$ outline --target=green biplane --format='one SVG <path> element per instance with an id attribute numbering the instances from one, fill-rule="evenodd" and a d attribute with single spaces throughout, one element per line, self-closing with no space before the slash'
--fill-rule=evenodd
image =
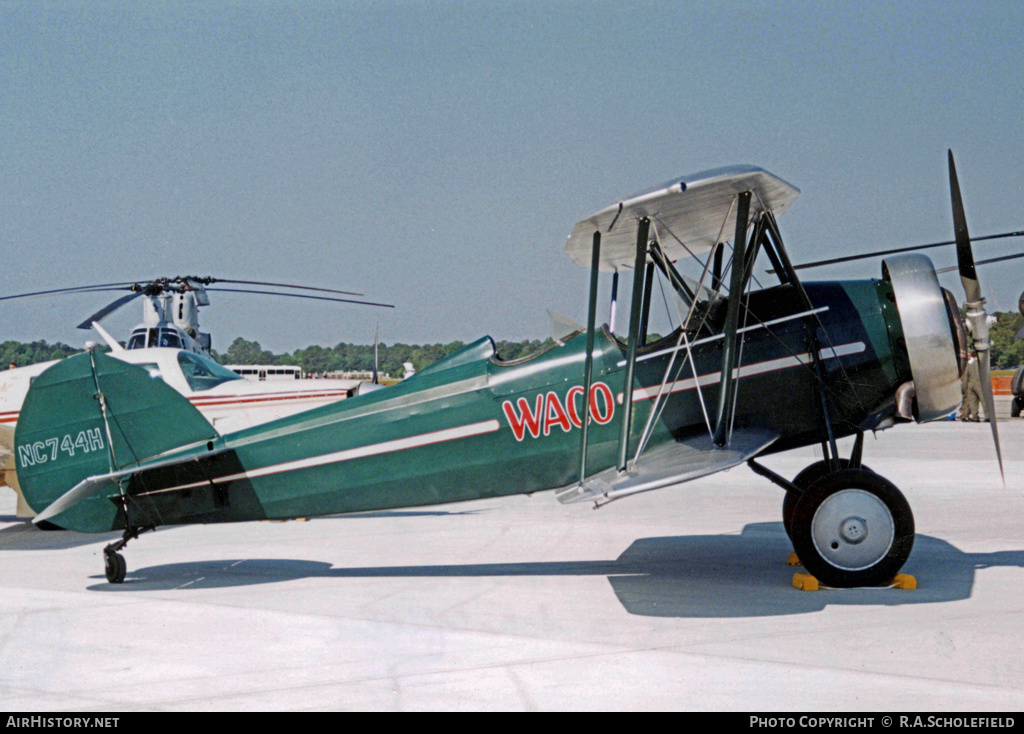
<path id="1" fill-rule="evenodd" d="M 696 479 L 744 463 L 785 490 L 784 524 L 805 567 L 828 586 L 873 585 L 890 581 L 909 556 L 915 535 L 911 510 L 896 486 L 861 465 L 863 434 L 905 420 L 927 421 L 947 417 L 959 407 L 963 326 L 951 297 L 940 288 L 930 260 L 916 253 L 888 259 L 881 280 L 801 283 L 784 247 L 776 221 L 800 191 L 760 168 L 739 166 L 690 175 L 597 212 L 576 224 L 566 246 L 570 258 L 591 270 L 588 323 L 532 357 L 503 361 L 487 336 L 394 386 L 239 432 L 220 436 L 189 402 L 145 370 L 94 350 L 58 363 L 36 379 L 24 403 L 15 438 L 17 471 L 27 501 L 41 513 L 34 520 L 84 532 L 123 530 L 123 537 L 105 548 L 106 576 L 121 583 L 127 570 L 120 550 L 141 532 L 162 525 L 289 518 L 438 504 L 549 490 L 562 502 L 603 503 Z M 600 273 L 634 272 L 628 332 L 624 340 L 596 321 Z M 976 346 L 984 349 L 986 323 L 950 156 L 958 248 Z M 757 462 L 762 455 L 820 443 L 825 457 L 788 481 Z M 648 338 L 655 273 L 676 300 L 679 323 L 664 339 Z M 771 263 L 779 282 L 760 287 L 753 266 L 762 253 Z M 837 439 L 857 436 L 850 457 L 839 456 Z M 679 272 L 681 262 L 696 263 L 697 278 Z"/>

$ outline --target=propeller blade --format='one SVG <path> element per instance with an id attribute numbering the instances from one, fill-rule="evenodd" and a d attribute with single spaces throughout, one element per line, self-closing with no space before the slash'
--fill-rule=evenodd
<path id="1" fill-rule="evenodd" d="M 948 150 L 948 161 L 953 218 L 958 264 L 967 302 L 976 302 L 981 300 L 981 293 L 976 271 L 965 214 L 952 151 Z"/>
<path id="2" fill-rule="evenodd" d="M 93 322 L 98 322 L 127 303 L 143 295 L 143 291 L 139 290 L 131 293 L 116 300 L 97 312 L 93 314 L 76 327 L 87 330 L 92 328 Z"/>
<path id="3" fill-rule="evenodd" d="M 989 355 L 987 351 L 983 354 L 979 353 L 979 373 L 986 416 L 989 420 L 1001 476 L 1005 487 L 1005 477 L 1001 455 L 1001 451 L 997 425 L 997 420 L 995 411 L 989 359 Z"/>
<path id="4" fill-rule="evenodd" d="M 975 350 L 978 354 L 979 374 L 986 415 L 990 424 L 1001 476 L 1005 488 L 1005 476 L 1003 468 L 991 380 L 990 357 L 989 324 L 976 271 L 966 219 L 952 151 L 948 150 L 948 158 L 952 211 L 957 250 L 958 266 L 965 293 L 965 319 L 972 335 Z"/>

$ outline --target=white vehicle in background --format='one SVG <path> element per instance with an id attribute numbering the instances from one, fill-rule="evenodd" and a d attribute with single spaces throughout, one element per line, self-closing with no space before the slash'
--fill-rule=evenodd
<path id="1" fill-rule="evenodd" d="M 286 365 L 225 365 L 226 369 L 233 371 L 244 379 L 251 381 L 268 381 L 299 380 L 302 376 L 302 370 L 300 366 Z"/>

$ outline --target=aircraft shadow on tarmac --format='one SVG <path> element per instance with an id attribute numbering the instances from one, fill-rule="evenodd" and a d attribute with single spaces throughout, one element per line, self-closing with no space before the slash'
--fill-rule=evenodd
<path id="1" fill-rule="evenodd" d="M 0 528 L 0 552 L 14 550 L 59 550 L 101 543 L 105 545 L 121 537 L 121 531 L 99 534 L 88 534 L 62 530 L 58 528 L 51 530 L 41 530 L 27 520 L 13 516 L 0 515 L 0 523 L 11 523 L 8 527 Z M 390 510 L 359 513 L 341 516 L 331 516 L 335 519 L 385 518 L 431 516 L 476 515 L 476 510 L 460 512 L 413 510 Z M 160 532 L 174 531 L 177 526 L 160 527 Z"/>
<path id="2" fill-rule="evenodd" d="M 21 550 L 59 550 L 100 543 L 106 544 L 121 536 L 121 532 L 114 532 L 103 534 L 89 534 L 66 531 L 51 531 L 41 530 L 31 523 L 23 519 L 11 516 L 0 516 L 0 523 L 12 523 L 7 527 L 0 529 L 0 551 Z"/>
<path id="3" fill-rule="evenodd" d="M 919 534 L 904 572 L 916 575 L 919 589 L 908 591 L 888 588 L 800 591 L 791 586 L 793 573 L 802 569 L 787 566 L 786 560 L 792 548 L 780 522 L 747 524 L 740 535 L 682 536 L 638 539 L 615 560 L 336 568 L 325 562 L 283 559 L 259 559 L 203 561 L 147 567 L 130 572 L 123 584 L 98 583 L 90 590 L 118 593 L 147 590 L 202 589 L 274 583 L 310 578 L 420 578 L 606 576 L 617 598 L 629 613 L 644 616 L 702 618 L 774 616 L 816 612 L 830 605 L 895 605 L 945 602 L 969 598 L 977 570 L 995 566 L 1024 568 L 1024 550 L 966 554 L 944 540 Z"/>

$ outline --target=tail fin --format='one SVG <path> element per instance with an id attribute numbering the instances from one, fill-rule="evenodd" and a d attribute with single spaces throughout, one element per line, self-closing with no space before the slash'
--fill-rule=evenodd
<path id="1" fill-rule="evenodd" d="M 94 350 L 59 362 L 34 379 L 23 405 L 14 437 L 15 461 L 21 487 L 28 503 L 38 510 L 48 507 L 85 479 L 128 469 L 170 450 L 218 437 L 214 428 L 186 398 L 147 371 Z M 88 532 L 101 532 L 122 527 L 117 506 L 108 499 L 117 492 L 117 484 L 82 500 L 52 520 L 61 527 Z"/>

